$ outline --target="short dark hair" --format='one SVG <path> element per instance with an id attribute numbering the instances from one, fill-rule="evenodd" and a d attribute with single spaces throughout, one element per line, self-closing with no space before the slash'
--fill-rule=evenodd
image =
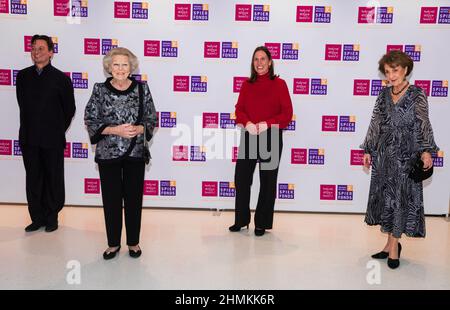
<path id="1" fill-rule="evenodd" d="M 272 63 L 269 67 L 269 76 L 271 80 L 276 79 L 274 78 L 278 76 L 274 74 L 274 62 L 273 62 L 271 54 L 267 47 L 263 46 L 258 46 L 254 51 L 252 56 L 251 65 L 251 75 L 248 81 L 251 83 L 255 82 L 257 77 L 257 73 L 255 69 L 254 68 L 253 62 L 256 52 L 261 51 L 263 51 L 267 56 L 270 62 L 271 60 L 272 62 Z"/>
<path id="2" fill-rule="evenodd" d="M 412 59 L 405 53 L 401 51 L 397 50 L 393 50 L 384 55 L 383 56 L 379 61 L 379 65 L 378 69 L 384 76 L 385 72 L 385 65 L 387 65 L 393 68 L 400 66 L 403 68 L 407 68 L 406 76 L 410 75 L 413 69 L 414 64 Z"/>
<path id="3" fill-rule="evenodd" d="M 32 46 L 34 44 L 36 40 L 42 40 L 46 42 L 49 51 L 54 51 L 54 44 L 52 40 L 49 36 L 45 35 L 40 35 L 36 34 L 32 36 L 31 42 Z"/>

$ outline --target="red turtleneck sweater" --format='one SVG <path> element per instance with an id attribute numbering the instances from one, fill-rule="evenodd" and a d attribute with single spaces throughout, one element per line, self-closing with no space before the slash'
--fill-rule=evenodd
<path id="1" fill-rule="evenodd" d="M 264 75 L 258 76 L 255 82 L 251 83 L 247 80 L 242 85 L 236 107 L 236 124 L 240 124 L 244 127 L 250 121 L 255 124 L 265 121 L 269 127 L 277 125 L 282 129 L 286 128 L 292 119 L 293 111 L 292 104 L 288 88 L 284 80 L 277 77 L 271 81 L 268 73 Z"/>

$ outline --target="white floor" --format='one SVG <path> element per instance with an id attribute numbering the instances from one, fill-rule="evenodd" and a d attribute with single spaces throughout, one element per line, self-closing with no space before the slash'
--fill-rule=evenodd
<path id="1" fill-rule="evenodd" d="M 102 253 L 106 247 L 106 240 L 102 208 L 65 207 L 60 215 L 60 228 L 51 234 L 42 230 L 26 234 L 23 229 L 30 221 L 26 206 L 0 205 L 0 289 L 289 289 L 450 289 L 450 224 L 445 218 L 427 217 L 427 239 L 402 238 L 403 249 L 400 269 L 390 270 L 384 261 L 373 261 L 369 255 L 382 249 L 386 236 L 380 232 L 378 227 L 369 227 L 363 223 L 363 215 L 275 213 L 274 229 L 262 237 L 254 237 L 253 228 L 236 233 L 229 232 L 227 227 L 234 222 L 233 212 L 216 213 L 209 211 L 166 210 L 144 210 L 141 235 L 142 256 L 138 259 L 129 258 L 126 246 L 122 248 L 120 256 L 110 261 L 103 261 Z M 69 261 L 75 261 L 75 265 L 70 265 Z"/>

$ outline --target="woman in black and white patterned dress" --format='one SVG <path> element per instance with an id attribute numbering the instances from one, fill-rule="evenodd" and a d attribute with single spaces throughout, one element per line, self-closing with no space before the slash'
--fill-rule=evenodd
<path id="1" fill-rule="evenodd" d="M 114 48 L 103 59 L 104 70 L 111 75 L 104 83 L 95 83 L 92 95 L 85 109 L 85 122 L 92 144 L 96 144 L 95 160 L 98 164 L 100 177 L 108 244 L 109 246 L 103 254 L 104 259 L 110 259 L 116 256 L 120 249 L 123 207 L 125 211 L 125 218 L 127 242 L 130 257 L 140 257 L 142 252 L 139 243 L 141 219 L 143 187 L 145 170 L 145 155 L 144 130 L 146 130 L 146 139 L 150 140 L 152 133 L 157 121 L 157 117 L 150 89 L 146 83 L 141 83 L 132 78 L 130 74 L 138 70 L 138 60 L 132 52 L 125 48 Z"/>
<path id="2" fill-rule="evenodd" d="M 388 258 L 388 266 L 393 269 L 398 268 L 401 249 L 401 245 L 398 241 L 402 234 L 412 237 L 425 237 L 425 226 L 422 182 L 417 183 L 408 176 L 414 160 L 420 157 L 424 163 L 424 170 L 430 169 L 433 165 L 431 153 L 439 150 L 434 140 L 432 128 L 428 116 L 428 104 L 426 95 L 422 89 L 410 84 L 406 78 L 411 74 L 413 67 L 413 62 L 409 56 L 399 51 L 391 51 L 382 57 L 379 62 L 379 71 L 384 74 L 390 86 L 383 89 L 377 98 L 368 131 L 364 142 L 361 146 L 364 150 L 364 165 L 368 168 L 372 165 L 371 181 L 365 222 L 370 225 L 380 225 L 382 232 L 388 233 L 388 240 L 383 250 L 376 254 L 372 255 L 373 258 L 382 259 Z"/>

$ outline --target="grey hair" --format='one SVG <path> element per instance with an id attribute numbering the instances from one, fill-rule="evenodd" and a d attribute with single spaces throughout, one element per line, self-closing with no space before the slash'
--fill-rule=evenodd
<path id="1" fill-rule="evenodd" d="M 132 74 L 136 71 L 137 71 L 139 66 L 139 62 L 137 58 L 129 49 L 122 47 L 117 47 L 119 48 L 114 48 L 112 49 L 104 56 L 103 61 L 103 65 L 104 71 L 111 75 L 111 70 L 112 60 L 113 56 L 121 55 L 123 56 L 127 56 L 130 67 L 130 74 Z"/>

